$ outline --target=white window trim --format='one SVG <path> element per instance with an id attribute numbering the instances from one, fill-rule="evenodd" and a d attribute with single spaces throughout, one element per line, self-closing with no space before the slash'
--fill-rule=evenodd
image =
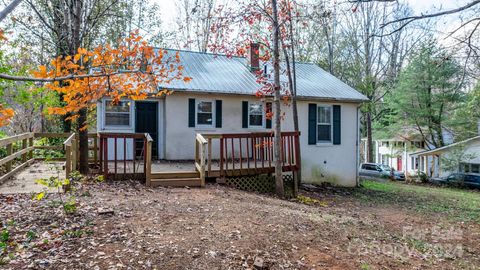
<path id="1" fill-rule="evenodd" d="M 333 145 L 333 105 L 329 104 L 317 104 L 317 111 L 316 109 L 317 117 L 316 128 L 317 130 L 316 134 L 317 136 L 316 141 L 317 139 L 317 146 L 329 146 Z M 319 141 L 318 138 L 318 126 L 322 124 L 318 122 L 318 110 L 320 107 L 329 108 L 330 108 L 330 141 Z"/>
<path id="2" fill-rule="evenodd" d="M 128 102 L 130 103 L 129 108 L 129 125 L 107 125 L 106 122 L 106 117 L 107 113 L 111 113 L 106 110 L 108 102 L 112 102 L 112 99 L 104 99 L 103 102 L 103 129 L 114 129 L 118 130 L 131 129 L 133 125 L 133 114 L 134 102 L 129 99 L 119 100 L 123 102 Z"/>
<path id="3" fill-rule="evenodd" d="M 216 117 L 216 108 L 215 100 L 204 99 L 198 100 L 200 99 L 195 99 L 195 128 L 205 129 L 215 129 Z M 210 102 L 212 105 L 212 123 L 209 125 L 202 124 L 198 124 L 198 104 L 202 102 Z"/>
<path id="4" fill-rule="evenodd" d="M 247 118 L 248 128 L 251 129 L 266 129 L 266 118 L 265 109 L 266 103 L 262 102 L 253 102 L 249 101 L 248 104 Z M 262 125 L 250 125 L 250 105 L 252 104 L 261 104 L 262 106 Z"/>

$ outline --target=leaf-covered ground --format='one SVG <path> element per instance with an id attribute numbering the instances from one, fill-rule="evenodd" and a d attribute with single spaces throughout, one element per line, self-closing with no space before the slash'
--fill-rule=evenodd
<path id="1" fill-rule="evenodd" d="M 29 194 L 0 196 L 0 216 L 4 227 L 0 239 L 5 244 L 1 269 L 245 269 L 249 268 L 284 269 L 476 269 L 480 266 L 480 225 L 474 220 L 461 220 L 445 212 L 430 208 L 419 211 L 415 200 L 416 192 L 396 190 L 392 192 L 372 185 L 357 189 L 315 188 L 304 192 L 298 201 L 286 201 L 267 196 L 244 192 L 214 185 L 201 189 L 168 189 L 162 188 L 150 189 L 135 183 L 89 185 L 78 191 L 77 198 L 79 205 L 75 214 L 66 216 L 56 202 L 56 194 L 43 201 L 32 201 Z M 444 198 L 434 193 L 428 201 L 429 205 L 437 198 L 440 203 Z M 396 197 L 391 202 L 386 199 L 386 193 Z M 426 199 L 419 196 L 419 203 Z M 472 192 L 472 198 L 480 195 Z"/>

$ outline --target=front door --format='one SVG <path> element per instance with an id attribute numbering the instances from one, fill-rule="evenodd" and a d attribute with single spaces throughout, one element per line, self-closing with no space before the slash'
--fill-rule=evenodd
<path id="1" fill-rule="evenodd" d="M 397 157 L 397 171 L 403 171 L 402 157 Z"/>
<path id="2" fill-rule="evenodd" d="M 158 154 L 158 102 L 150 102 L 144 101 L 142 102 L 136 102 L 136 108 L 135 115 L 136 113 L 135 130 L 136 133 L 149 133 L 153 140 L 152 147 L 152 157 L 158 158 Z M 142 155 L 143 151 L 142 146 L 144 141 L 138 141 L 136 145 L 137 152 L 136 155 L 138 156 Z"/>

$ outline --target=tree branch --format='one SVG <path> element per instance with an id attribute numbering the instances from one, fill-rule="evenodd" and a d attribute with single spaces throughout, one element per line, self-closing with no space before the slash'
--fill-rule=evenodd
<path id="1" fill-rule="evenodd" d="M 0 74 L 0 79 L 15 81 L 19 81 L 40 82 L 51 82 L 69 80 L 74 79 L 93 78 L 104 77 L 108 77 L 121 74 L 140 73 L 146 73 L 140 70 L 124 70 L 126 71 L 121 71 L 109 73 L 94 74 L 74 75 L 70 75 L 61 77 L 47 78 L 38 78 L 22 76 L 18 76 L 1 73 Z"/>
<path id="2" fill-rule="evenodd" d="M 425 14 L 413 16 L 410 16 L 391 21 L 384 24 L 380 27 L 385 27 L 389 25 L 394 24 L 398 22 L 402 22 L 407 21 L 406 24 L 408 24 L 412 22 L 412 21 L 430 18 L 438 17 L 451 14 L 457 13 L 463 11 L 472 7 L 478 4 L 480 4 L 480 0 L 474 0 L 468 4 L 455 9 L 448 10 L 436 13 L 429 14 Z M 358 0 L 364 2 L 368 2 L 377 1 L 384 2 L 387 0 Z"/>
<path id="3" fill-rule="evenodd" d="M 12 2 L 0 12 L 0 22 L 4 20 L 7 16 L 10 13 L 23 1 L 21 0 L 15 0 Z"/>

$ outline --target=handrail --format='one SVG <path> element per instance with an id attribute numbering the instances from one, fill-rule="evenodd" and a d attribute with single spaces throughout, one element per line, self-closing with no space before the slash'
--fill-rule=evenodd
<path id="1" fill-rule="evenodd" d="M 241 138 L 262 137 L 274 137 L 274 133 L 273 131 L 271 132 L 259 132 L 237 133 L 206 133 L 200 134 L 205 138 L 210 138 L 214 139 L 225 138 Z M 283 131 L 281 132 L 282 136 L 299 136 L 301 132 L 297 131 Z"/>
<path id="2" fill-rule="evenodd" d="M 197 133 L 196 137 L 198 141 L 199 140 L 200 143 L 205 144 L 207 143 L 207 141 L 202 134 L 198 133 Z"/>
<path id="3" fill-rule="evenodd" d="M 32 133 L 25 133 L 21 134 L 5 138 L 1 139 L 0 140 L 0 147 L 2 147 L 12 143 L 20 140 L 32 138 L 34 134 Z"/>
<path id="4" fill-rule="evenodd" d="M 65 145 L 63 146 L 71 146 L 73 140 L 75 139 L 76 135 L 75 133 L 71 133 L 71 135 L 65 140 L 63 144 Z"/>
<path id="5" fill-rule="evenodd" d="M 141 174 L 145 177 L 147 186 L 150 186 L 151 174 L 151 165 L 153 140 L 149 133 L 129 133 L 107 132 L 98 132 L 99 148 L 99 169 L 106 179 L 111 176 L 115 179 L 122 174 L 124 179 L 130 175 L 137 178 L 137 175 Z M 142 158 L 138 161 L 138 154 L 137 150 L 141 150 Z M 109 165 L 110 159 L 113 163 L 113 170 L 109 169 Z M 131 155 L 132 166 L 127 166 Z M 138 170 L 138 166 L 143 165 L 143 171 Z M 142 142 L 142 148 L 137 148 Z M 133 171 L 128 171 L 133 168 Z M 129 149 L 128 147 L 133 147 Z"/>
<path id="6" fill-rule="evenodd" d="M 196 169 L 199 171 L 201 183 L 201 187 L 205 186 L 206 166 L 206 146 L 208 142 L 201 133 L 197 133 L 195 140 L 195 165 Z"/>
<path id="7" fill-rule="evenodd" d="M 75 171 L 77 167 L 77 151 L 76 134 L 72 133 L 64 142 L 63 144 L 65 148 L 65 159 L 66 157 L 65 168 L 66 178 L 70 177 L 71 172 Z"/>
<path id="8" fill-rule="evenodd" d="M 145 133 L 145 137 L 148 143 L 149 142 L 153 142 L 153 140 L 150 135 L 149 133 Z"/>
<path id="9" fill-rule="evenodd" d="M 0 177 L 0 184 L 6 180 L 14 174 L 19 171 L 33 162 L 33 149 L 34 151 L 33 143 L 34 133 L 24 133 L 14 136 L 0 139 L 0 147 L 6 147 L 6 157 L 0 159 L 0 165 L 5 165 L 5 169 L 6 173 Z M 12 168 L 14 164 L 13 161 L 18 158 L 21 158 L 22 163 L 14 168 Z M 21 145 L 18 151 L 14 152 L 14 145 L 17 141 L 21 141 Z"/>
<path id="10" fill-rule="evenodd" d="M 223 178 L 227 176 L 248 175 L 262 173 L 268 173 L 273 171 L 275 166 L 274 157 L 274 132 L 252 132 L 248 133 L 215 133 L 197 134 L 197 138 L 207 140 L 207 145 L 202 148 L 197 144 L 195 148 L 196 152 L 196 164 L 200 165 L 199 153 L 204 149 L 208 149 L 207 158 L 207 175 L 211 177 L 218 177 Z M 281 133 L 281 153 L 282 171 L 288 171 L 295 172 L 299 170 L 301 166 L 301 159 L 299 153 L 300 146 L 299 141 L 300 132 L 296 131 L 285 131 Z M 212 170 L 213 157 L 218 160 L 218 168 L 216 172 Z M 218 141 L 219 145 L 215 145 L 215 156 L 214 156 L 212 144 L 214 140 Z"/>
<path id="11" fill-rule="evenodd" d="M 145 133 L 146 146 L 145 161 L 145 172 L 146 186 L 150 187 L 151 185 L 151 180 L 152 158 L 152 148 L 153 140 L 150 135 L 149 133 Z"/>
<path id="12" fill-rule="evenodd" d="M 0 140 L 0 147 L 3 147 L 6 151 L 6 156 L 0 159 L 0 164 L 5 167 L 4 175 L 0 175 L 0 182 L 8 178 L 30 164 L 35 160 L 44 160 L 47 158 L 40 156 L 34 156 L 35 150 L 65 150 L 65 157 L 61 157 L 49 158 L 49 160 L 61 161 L 62 160 L 67 161 L 67 157 L 70 159 L 65 163 L 65 167 L 67 175 L 78 167 L 77 161 L 79 160 L 78 141 L 78 134 L 72 133 L 56 133 L 46 132 L 38 133 L 29 132 L 1 139 Z M 98 164 L 98 144 L 97 133 L 89 133 L 88 136 L 89 140 L 94 139 L 88 149 L 94 155 L 89 158 L 89 162 L 93 162 L 94 164 Z M 49 145 L 34 145 L 34 140 L 44 139 L 42 138 L 53 139 L 64 139 L 61 144 Z M 14 161 L 14 160 L 19 159 L 22 163 L 18 165 Z M 14 169 L 14 165 L 17 165 Z"/>

